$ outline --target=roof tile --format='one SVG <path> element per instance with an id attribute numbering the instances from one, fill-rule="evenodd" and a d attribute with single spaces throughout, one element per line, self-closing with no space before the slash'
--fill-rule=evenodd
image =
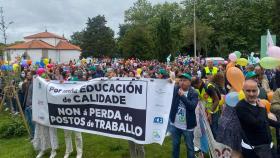
<path id="1" fill-rule="evenodd" d="M 39 38 L 56 38 L 65 40 L 65 38 L 61 36 L 58 36 L 58 35 L 45 31 L 47 32 L 43 32 L 28 36 L 24 37 L 24 39 L 33 39 L 36 38 L 34 39 Z"/>

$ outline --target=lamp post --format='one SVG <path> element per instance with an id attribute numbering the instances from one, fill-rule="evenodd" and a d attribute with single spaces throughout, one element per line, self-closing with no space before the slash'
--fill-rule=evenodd
<path id="1" fill-rule="evenodd" d="M 194 10 L 193 17 L 194 15 L 193 19 L 194 31 L 194 57 L 196 58 L 197 57 L 196 46 L 196 13 L 195 8 L 196 10 L 195 5 L 196 1 L 194 0 L 193 0 L 194 4 Z"/>

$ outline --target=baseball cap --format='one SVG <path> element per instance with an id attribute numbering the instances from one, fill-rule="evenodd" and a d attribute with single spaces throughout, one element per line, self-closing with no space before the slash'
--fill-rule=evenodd
<path id="1" fill-rule="evenodd" d="M 190 80 L 190 82 L 192 78 L 190 74 L 186 73 L 184 73 L 180 75 L 179 78 L 185 78 Z"/>

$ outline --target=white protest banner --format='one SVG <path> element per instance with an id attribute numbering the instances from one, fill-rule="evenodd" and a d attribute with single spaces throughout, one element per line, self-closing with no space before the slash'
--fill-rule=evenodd
<path id="1" fill-rule="evenodd" d="M 198 146 L 202 151 L 207 152 L 208 148 L 209 148 L 212 158 L 231 158 L 232 149 L 226 145 L 220 143 L 215 140 L 213 135 L 209 124 L 206 116 L 205 109 L 202 102 L 199 102 L 197 107 L 198 115 L 198 124 L 199 128 L 198 128 L 200 131 L 195 130 L 195 132 L 200 132 L 200 134 L 194 134 L 196 135 L 200 135 L 200 138 L 196 138 L 193 143 L 200 146 Z"/>
<path id="2" fill-rule="evenodd" d="M 33 98 L 32 102 L 33 116 L 33 121 L 46 126 L 71 130 L 95 134 L 134 141 L 139 144 L 144 144 L 157 143 L 162 144 L 165 136 L 173 94 L 174 85 L 165 80 L 153 79 L 111 78 L 112 79 L 100 78 L 85 82 L 66 82 L 62 84 L 55 81 L 48 82 L 38 76 L 34 81 L 33 88 Z"/>

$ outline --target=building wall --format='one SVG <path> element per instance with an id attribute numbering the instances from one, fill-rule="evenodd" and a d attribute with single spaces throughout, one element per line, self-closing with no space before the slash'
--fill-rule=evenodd
<path id="1" fill-rule="evenodd" d="M 81 52 L 77 50 L 61 50 L 59 51 L 60 59 L 60 63 L 66 63 L 70 61 L 70 60 L 79 59 L 79 58 L 81 54 Z"/>
<path id="2" fill-rule="evenodd" d="M 50 60 L 51 58 L 53 62 L 58 63 L 67 63 L 71 60 L 76 59 L 76 60 L 80 58 L 79 57 L 81 53 L 80 51 L 72 50 L 49 50 L 48 53 Z"/>
<path id="3" fill-rule="evenodd" d="M 59 55 L 57 51 L 58 50 L 49 50 L 48 53 L 49 58 L 55 63 L 56 63 L 60 60 L 58 60 Z"/>
<path id="4" fill-rule="evenodd" d="M 40 61 L 42 57 L 42 49 L 35 49 L 33 50 L 28 50 L 27 53 L 30 57 L 33 62 L 38 61 Z"/>
<path id="5" fill-rule="evenodd" d="M 27 52 L 28 56 L 30 57 L 32 61 L 37 61 L 41 59 L 42 55 L 42 49 L 33 49 L 29 50 L 9 50 L 4 53 L 8 53 L 11 57 L 11 61 L 15 61 L 16 57 L 20 56 L 20 57 L 25 53 L 23 52 Z M 4 57 L 5 60 L 7 60 L 6 54 Z"/>
<path id="6" fill-rule="evenodd" d="M 70 60 L 79 59 L 81 52 L 77 50 L 47 50 L 47 52 L 48 58 L 52 59 L 53 62 L 58 63 L 68 63 Z M 28 55 L 32 61 L 37 62 L 35 61 L 40 61 L 42 58 L 42 49 L 31 49 L 29 50 L 9 50 L 4 53 L 6 53 L 10 54 L 11 58 L 11 61 L 15 61 L 16 57 L 20 56 L 20 57 L 25 53 L 23 52 L 27 52 Z M 7 60 L 5 55 L 3 59 Z"/>

